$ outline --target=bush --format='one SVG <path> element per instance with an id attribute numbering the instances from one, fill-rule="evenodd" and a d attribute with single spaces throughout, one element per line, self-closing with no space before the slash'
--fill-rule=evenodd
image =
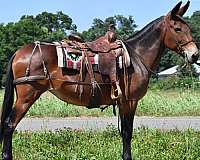
<path id="1" fill-rule="evenodd" d="M 199 89 L 200 87 L 200 83 L 198 79 L 197 78 L 189 77 L 180 78 L 176 76 L 172 76 L 168 78 L 167 79 L 161 80 L 152 79 L 150 83 L 149 88 L 153 89 L 154 90 L 161 90 L 178 89 Z"/>

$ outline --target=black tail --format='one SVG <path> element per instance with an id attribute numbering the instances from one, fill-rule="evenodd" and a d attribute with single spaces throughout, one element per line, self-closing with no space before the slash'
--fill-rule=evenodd
<path id="1" fill-rule="evenodd" d="M 1 115 L 0 132 L 0 141 L 2 141 L 3 137 L 4 126 L 4 122 L 11 112 L 12 110 L 14 99 L 14 89 L 13 80 L 14 80 L 12 68 L 12 63 L 15 56 L 14 54 L 9 62 L 7 70 L 5 88 L 5 90 L 3 104 L 1 110 Z"/>

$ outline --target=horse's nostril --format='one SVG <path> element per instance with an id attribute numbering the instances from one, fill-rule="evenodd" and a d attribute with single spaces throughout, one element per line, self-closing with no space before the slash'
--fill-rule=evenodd
<path id="1" fill-rule="evenodd" d="M 199 54 L 193 54 L 192 56 L 192 60 L 196 62 L 198 60 L 199 56 Z"/>

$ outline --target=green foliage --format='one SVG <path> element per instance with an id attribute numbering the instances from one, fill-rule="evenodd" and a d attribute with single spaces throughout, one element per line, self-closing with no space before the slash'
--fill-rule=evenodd
<path id="1" fill-rule="evenodd" d="M 175 76 L 171 76 L 167 78 L 162 80 L 158 80 L 152 79 L 149 86 L 152 90 L 174 90 L 191 89 L 198 89 L 200 88 L 200 84 L 198 79 L 194 77 L 190 77 L 184 76 L 186 77 L 180 77 L 182 78 Z"/>
<path id="2" fill-rule="evenodd" d="M 113 17 L 109 17 L 104 20 L 106 21 L 104 21 L 100 19 L 96 18 L 93 20 L 93 24 L 90 29 L 87 30 L 89 31 L 84 31 L 82 32 L 82 36 L 86 41 L 90 41 L 94 40 L 99 37 L 105 34 L 108 29 L 110 24 L 112 24 L 115 26 L 117 35 L 118 35 L 118 38 L 123 39 L 125 39 L 132 35 L 135 31 L 136 26 L 137 27 L 134 21 L 132 16 L 130 16 L 127 18 L 121 15 L 117 15 Z"/>
<path id="3" fill-rule="evenodd" d="M 0 38 L 1 36 L 0 43 L 0 88 L 1 86 L 3 76 L 6 72 L 6 67 L 9 60 L 15 51 L 24 45 L 31 42 L 38 41 L 55 41 L 62 40 L 67 35 L 67 31 L 70 30 L 76 31 L 76 25 L 73 24 L 71 18 L 61 12 L 59 12 L 55 14 L 44 12 L 35 17 L 31 16 L 22 16 L 20 20 L 17 23 L 0 24 Z"/>
<path id="4" fill-rule="evenodd" d="M 137 115 L 140 116 L 196 116 L 200 116 L 200 94 L 197 89 L 195 92 L 193 89 L 187 89 L 187 85 L 186 87 L 181 89 L 175 90 L 149 90 L 145 97 L 139 101 L 139 105 L 137 108 Z M 86 116 L 99 117 L 101 116 L 106 117 L 113 116 L 112 107 L 109 107 L 102 112 L 100 109 L 88 109 L 85 107 L 76 106 L 68 104 L 59 100 L 59 99 L 48 94 L 48 95 L 45 94 L 35 103 L 27 113 L 27 117 L 77 117 Z M 0 92 L 0 104 L 2 104 L 3 97 L 3 93 Z"/>
<path id="5" fill-rule="evenodd" d="M 176 53 L 168 49 L 167 48 L 164 52 L 164 53 L 161 59 L 159 64 L 159 68 L 158 71 L 161 71 L 169 68 L 175 65 L 182 65 L 184 63 L 184 59 L 179 55 Z"/>
<path id="6" fill-rule="evenodd" d="M 93 116 L 97 117 L 102 116 L 111 116 L 113 115 L 111 106 L 108 108 L 103 112 L 102 113 L 100 109 L 87 109 L 86 107 L 76 106 L 71 104 L 67 104 L 67 103 L 60 100 L 51 94 L 48 94 L 48 93 L 38 99 L 31 108 L 27 115 L 27 116 L 36 117 L 68 117 L 73 116 L 71 117 L 89 116 Z"/>
<path id="7" fill-rule="evenodd" d="M 200 98 L 199 100 L 200 93 L 189 89 L 179 89 L 178 91 L 170 90 L 164 91 L 166 90 L 158 91 L 148 91 L 147 95 L 141 100 L 139 101 L 139 105 L 136 111 L 136 114 L 140 116 L 199 116 L 200 114 L 200 108 L 199 103 L 200 105 Z"/>
<path id="8" fill-rule="evenodd" d="M 74 131 L 68 130 L 58 131 L 54 133 L 53 132 L 35 133 L 26 132 L 24 133 L 15 133 L 13 141 L 13 158 L 16 160 L 82 160 L 117 160 L 121 159 L 122 149 L 122 142 L 117 130 L 112 128 L 110 128 L 107 130 L 99 132 L 95 131 Z M 132 154 L 134 159 L 151 160 L 174 160 L 187 159 L 194 160 L 199 158 L 200 153 L 200 149 L 199 132 L 192 130 L 188 130 L 181 132 L 176 130 L 163 132 L 163 131 L 142 128 L 138 129 L 135 129 L 133 133 L 132 148 Z"/>
<path id="9" fill-rule="evenodd" d="M 22 16 L 20 20 L 16 23 L 0 24 L 0 63 L 0 88 L 2 82 L 3 76 L 6 72 L 6 67 L 9 60 L 15 51 L 24 45 L 31 42 L 38 41 L 56 41 L 64 39 L 69 31 L 76 32 L 77 26 L 72 23 L 72 19 L 67 15 L 61 12 L 57 12 L 56 14 L 44 12 L 35 16 L 28 16 L 26 15 Z M 136 26 L 132 16 L 130 16 L 127 18 L 120 15 L 115 16 L 107 18 L 103 21 L 97 18 L 94 19 L 93 26 L 89 30 L 82 33 L 77 33 L 86 40 L 89 41 L 93 40 L 102 35 L 107 31 L 110 24 L 114 24 L 116 28 L 116 33 L 122 38 L 126 38 L 134 33 Z"/>
<path id="10" fill-rule="evenodd" d="M 197 42 L 200 42 L 200 11 L 196 11 L 196 13 L 195 11 L 191 17 L 186 17 L 185 19 L 190 26 L 191 28 L 192 34 L 194 38 Z M 199 43 L 198 44 L 199 46 Z"/>
<path id="11" fill-rule="evenodd" d="M 182 66 L 179 66 L 177 70 L 178 71 L 178 75 L 180 78 L 184 78 L 187 77 L 187 79 L 191 79 L 192 82 L 193 79 L 191 78 L 196 78 L 194 79 L 198 78 L 198 74 L 197 74 L 196 70 L 193 65 L 187 65 L 186 67 Z"/>
<path id="12" fill-rule="evenodd" d="M 126 17 L 119 15 L 109 17 L 104 20 L 98 18 L 94 18 L 92 26 L 88 30 L 81 33 L 77 33 L 77 28 L 70 17 L 61 12 L 57 12 L 56 14 L 44 12 L 35 16 L 29 16 L 25 15 L 21 17 L 19 21 L 15 23 L 12 22 L 7 24 L 0 24 L 0 63 L 0 87 L 1 89 L 2 79 L 6 72 L 6 67 L 9 60 L 15 51 L 22 46 L 27 43 L 37 41 L 54 41 L 63 39 L 67 34 L 69 32 L 75 32 L 79 35 L 86 41 L 91 41 L 105 34 L 110 24 L 114 24 L 119 39 L 125 39 L 134 34 L 137 26 L 132 16 Z M 184 60 L 178 55 L 171 51 L 167 50 L 164 55 L 160 62 L 160 67 L 159 65 L 158 71 L 160 71 L 175 65 L 178 64 L 182 64 Z M 191 27 L 192 35 L 196 41 L 200 42 L 200 11 L 195 11 L 191 17 L 185 17 L 185 19 Z"/>

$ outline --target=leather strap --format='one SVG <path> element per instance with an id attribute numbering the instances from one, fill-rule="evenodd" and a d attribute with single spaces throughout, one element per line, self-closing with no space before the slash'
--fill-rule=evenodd
<path id="1" fill-rule="evenodd" d="M 13 83 L 15 85 L 21 84 L 22 83 L 31 82 L 39 80 L 49 80 L 48 78 L 42 75 L 37 75 L 35 76 L 21 77 L 14 80 Z M 60 78 L 50 77 L 51 80 L 60 81 L 73 85 L 75 84 L 82 85 L 91 85 L 91 83 L 76 81 L 69 81 L 65 79 Z M 110 82 L 106 82 L 108 83 L 104 82 L 102 83 L 103 82 L 99 82 L 98 85 L 109 85 L 113 84 Z"/>
<path id="2" fill-rule="evenodd" d="M 38 80 L 48 80 L 48 78 L 46 76 L 42 75 L 38 75 L 36 76 L 30 76 L 18 78 L 13 81 L 13 84 L 16 85 L 21 83 L 30 82 Z"/>
<path id="3" fill-rule="evenodd" d="M 87 52 L 86 51 L 88 50 L 83 50 L 83 53 L 86 59 L 85 60 L 87 69 L 91 80 L 92 88 L 92 96 L 95 96 L 95 91 L 97 87 L 98 84 L 96 80 L 95 79 L 94 74 L 90 60 Z"/>

